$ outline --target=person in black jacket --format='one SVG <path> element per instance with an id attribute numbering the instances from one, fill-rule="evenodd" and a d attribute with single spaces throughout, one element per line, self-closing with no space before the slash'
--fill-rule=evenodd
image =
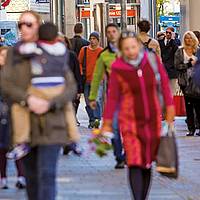
<path id="1" fill-rule="evenodd" d="M 71 47 L 69 48 L 73 51 L 74 51 L 77 56 L 77 58 L 82 47 L 87 46 L 89 45 L 89 41 L 88 41 L 82 37 L 84 29 L 83 28 L 83 24 L 80 22 L 79 22 L 75 24 L 74 29 L 74 34 L 75 34 L 73 38 L 70 39 Z M 80 98 L 78 99 L 77 97 L 76 102 L 76 109 L 75 107 L 76 112 L 77 112 L 80 102 Z M 78 120 L 77 121 L 77 125 L 80 126 L 80 124 Z M 84 88 L 83 86 L 80 87 Z M 82 92 L 83 94 L 83 89 Z"/>
<path id="2" fill-rule="evenodd" d="M 164 65 L 169 77 L 172 90 L 173 94 L 175 94 L 176 89 L 177 75 L 177 71 L 174 65 L 174 57 L 175 53 L 178 48 L 178 47 L 174 39 L 174 28 L 172 27 L 168 27 L 166 30 L 166 36 L 163 38 L 165 39 L 159 40 L 159 42 L 161 50 L 161 55 L 162 61 Z"/>
<path id="3" fill-rule="evenodd" d="M 83 24 L 79 22 L 80 23 L 75 24 L 74 29 L 74 33 L 75 33 L 74 37 L 70 39 L 71 44 L 72 46 L 71 50 L 73 50 L 76 54 L 78 56 L 80 51 L 82 47 L 87 46 L 89 45 L 89 41 L 88 41 L 82 37 L 83 33 Z"/>
<path id="4" fill-rule="evenodd" d="M 78 92 L 75 99 L 74 99 L 73 103 L 75 111 L 75 113 L 77 113 L 79 102 L 80 104 L 80 99 L 82 91 L 83 91 L 82 84 L 82 80 L 80 70 L 79 62 L 77 56 L 75 52 L 71 50 L 72 48 L 71 44 L 69 39 L 61 33 L 59 35 L 59 39 L 65 43 L 69 51 L 69 66 L 73 74 L 77 84 Z M 78 147 L 76 143 L 70 143 L 64 147 L 64 154 L 67 155 L 72 151 L 74 153 L 79 156 L 83 153 L 82 152 Z M 77 125 L 81 125 L 80 124 L 77 120 Z"/>

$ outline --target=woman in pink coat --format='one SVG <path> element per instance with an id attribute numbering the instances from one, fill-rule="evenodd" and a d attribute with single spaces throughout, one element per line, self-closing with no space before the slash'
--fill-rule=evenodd
<path id="1" fill-rule="evenodd" d="M 119 41 L 119 48 L 121 52 L 121 56 L 113 64 L 109 84 L 108 96 L 105 108 L 104 117 L 104 121 L 102 129 L 103 132 L 112 132 L 112 119 L 117 105 L 120 105 L 119 120 L 123 141 L 127 159 L 127 164 L 129 168 L 129 180 L 133 195 L 135 200 L 146 200 L 151 180 L 151 169 L 152 161 L 155 161 L 160 140 L 161 122 L 161 116 L 162 114 L 161 103 L 159 99 L 160 94 L 163 98 L 166 112 L 166 119 L 168 123 L 172 123 L 174 118 L 174 109 L 172 95 L 170 90 L 168 77 L 162 64 L 159 58 L 153 53 L 148 52 L 144 50 L 137 36 L 132 32 L 123 32 Z M 153 61 L 156 66 L 151 66 Z M 160 85 L 160 92 L 157 90 Z M 155 78 L 159 76 L 159 81 Z"/>

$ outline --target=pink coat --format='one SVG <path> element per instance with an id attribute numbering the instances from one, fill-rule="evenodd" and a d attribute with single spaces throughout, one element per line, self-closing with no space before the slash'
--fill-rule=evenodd
<path id="1" fill-rule="evenodd" d="M 104 121 L 111 121 L 117 106 L 120 105 L 119 118 L 119 122 L 126 154 L 128 166 L 139 166 L 145 168 L 150 168 L 152 161 L 156 160 L 157 151 L 160 139 L 161 121 L 161 108 L 157 94 L 155 74 L 148 60 L 146 51 L 144 57 L 141 63 L 140 71 L 124 61 L 122 58 L 118 58 L 113 64 L 109 82 L 108 95 L 104 113 Z M 166 106 L 173 105 L 173 100 L 169 84 L 168 77 L 165 70 L 158 57 L 157 56 L 158 68 L 161 78 L 161 83 L 165 104 Z"/>

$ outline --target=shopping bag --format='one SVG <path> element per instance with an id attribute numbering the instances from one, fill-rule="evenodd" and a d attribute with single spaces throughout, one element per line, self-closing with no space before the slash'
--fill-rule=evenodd
<path id="1" fill-rule="evenodd" d="M 161 136 L 160 143 L 157 156 L 157 160 L 156 171 L 160 173 L 161 175 L 166 176 L 170 178 L 178 178 L 179 164 L 178 157 L 178 153 L 175 135 L 175 131 L 174 126 L 168 126 L 166 134 Z"/>
<path id="2" fill-rule="evenodd" d="M 174 97 L 174 102 L 176 114 L 176 116 L 186 116 L 185 102 L 184 97 L 180 89 L 176 92 L 176 95 Z"/>

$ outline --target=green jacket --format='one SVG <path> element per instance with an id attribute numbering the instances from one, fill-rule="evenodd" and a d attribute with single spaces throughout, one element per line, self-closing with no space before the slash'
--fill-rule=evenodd
<path id="1" fill-rule="evenodd" d="M 109 77 L 111 70 L 111 66 L 114 61 L 116 58 L 116 53 L 112 51 L 110 47 L 108 47 L 110 46 L 106 47 L 100 55 L 98 59 L 97 60 L 93 76 L 93 79 L 91 83 L 91 88 L 90 93 L 89 100 L 95 100 L 97 99 L 98 91 L 100 84 L 106 74 L 108 78 Z"/>

